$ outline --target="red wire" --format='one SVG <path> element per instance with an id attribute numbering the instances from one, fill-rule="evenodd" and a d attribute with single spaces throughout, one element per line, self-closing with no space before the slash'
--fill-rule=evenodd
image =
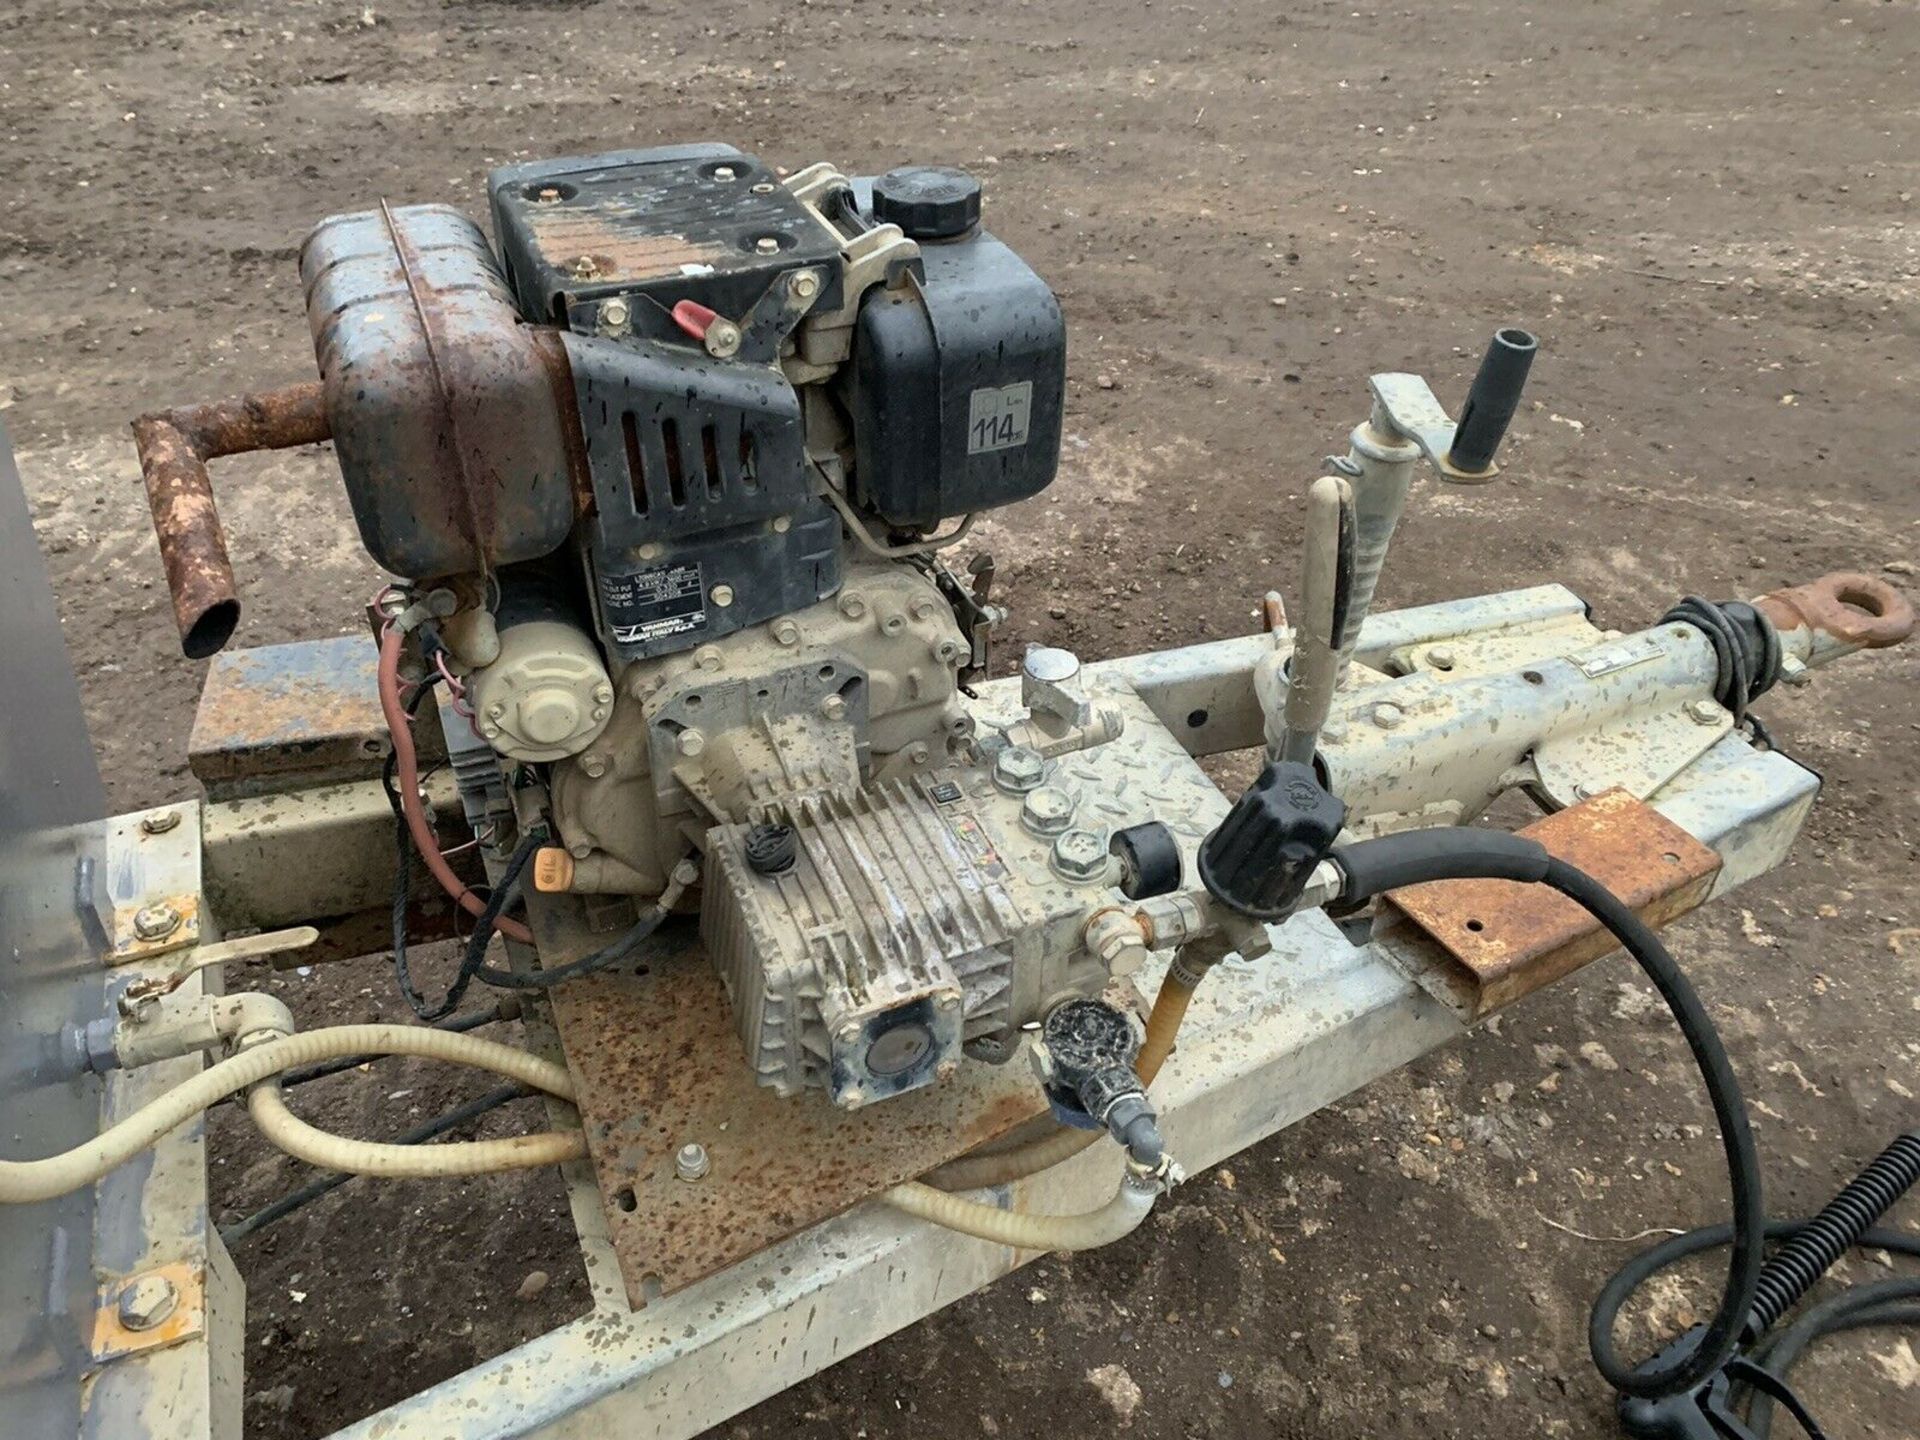
<path id="1" fill-rule="evenodd" d="M 431 875 L 462 908 L 477 917 L 485 911 L 485 902 L 459 879 L 445 859 L 420 804 L 418 763 L 411 730 L 400 696 L 399 663 L 405 637 L 391 625 L 382 634 L 378 671 L 378 689 L 382 711 L 390 732 L 396 762 L 397 784 L 403 814 L 415 845 Z M 494 922 L 497 930 L 505 937 L 524 943 L 533 943 L 531 932 L 519 922 L 503 916 Z"/>

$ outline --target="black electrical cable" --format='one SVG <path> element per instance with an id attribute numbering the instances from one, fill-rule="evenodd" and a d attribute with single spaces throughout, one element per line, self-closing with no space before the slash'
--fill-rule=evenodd
<path id="1" fill-rule="evenodd" d="M 1341 900 L 1349 903 L 1397 886 L 1429 880 L 1480 876 L 1545 883 L 1582 906 L 1616 937 L 1655 986 L 1675 1018 L 1700 1073 L 1721 1134 L 1733 1202 L 1729 1272 L 1719 1305 L 1694 1348 L 1670 1361 L 1632 1368 L 1619 1358 L 1610 1331 L 1590 1326 L 1589 1338 L 1593 1361 L 1607 1382 L 1625 1396 L 1659 1397 L 1689 1390 L 1722 1368 L 1739 1344 L 1763 1263 L 1764 1212 L 1760 1165 L 1737 1080 L 1724 1047 L 1692 985 L 1650 927 L 1599 882 L 1527 839 L 1498 832 L 1450 828 L 1383 837 L 1334 850 L 1333 857 L 1346 877 Z"/>
<path id="2" fill-rule="evenodd" d="M 495 890 L 470 935 L 456 986 L 463 990 L 472 977 L 495 987 L 516 990 L 542 990 L 611 968 L 628 960 L 667 918 L 667 911 L 657 904 L 644 905 L 636 923 L 610 944 L 597 951 L 556 968 L 524 972 L 485 965 L 485 956 L 496 922 L 518 893 L 520 877 L 544 837 L 537 832 L 529 835 L 511 855 Z"/>
<path id="3" fill-rule="evenodd" d="M 231 1246 L 357 1177 L 349 1173 L 323 1172 L 308 1183 L 220 1231 L 221 1241 Z M 510 1102 L 540 1093 L 526 1087 L 512 1085 L 497 1088 L 409 1130 L 392 1142 L 407 1145 L 424 1143 L 470 1122 Z"/>

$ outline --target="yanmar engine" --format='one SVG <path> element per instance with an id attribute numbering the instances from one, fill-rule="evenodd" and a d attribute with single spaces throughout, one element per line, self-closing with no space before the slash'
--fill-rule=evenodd
<path id="1" fill-rule="evenodd" d="M 1034 495 L 1054 478 L 1060 439 L 1065 356 L 1060 308 L 1043 280 L 981 225 L 981 187 L 960 171 L 916 166 L 860 181 L 818 164 L 789 177 L 727 145 L 698 144 L 510 166 L 488 178 L 495 249 L 471 220 L 445 205 L 382 207 L 326 219 L 305 241 L 300 261 L 337 455 L 365 547 L 414 596 L 432 596 L 423 650 L 448 680 L 447 734 L 469 813 L 483 834 L 504 833 L 510 774 L 546 786 L 550 839 L 532 872 L 540 890 L 643 901 L 662 893 L 682 856 L 703 854 L 706 937 L 763 1080 L 786 1091 L 820 1085 L 849 1105 L 925 1082 L 970 1042 L 1005 1041 L 1045 997 L 1098 987 L 1106 975 L 1012 977 L 1014 939 L 1036 912 L 1030 901 L 995 904 L 1000 854 L 960 796 L 956 767 L 988 765 L 959 688 L 985 666 L 988 574 L 963 585 L 936 557 L 980 512 Z"/>

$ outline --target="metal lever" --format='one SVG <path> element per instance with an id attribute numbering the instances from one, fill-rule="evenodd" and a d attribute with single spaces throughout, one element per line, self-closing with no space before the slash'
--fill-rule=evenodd
<path id="1" fill-rule="evenodd" d="M 1328 717 L 1339 676 L 1339 647 L 1347 622 L 1347 610 L 1352 597 L 1356 528 L 1352 488 L 1344 478 L 1323 475 L 1309 489 L 1300 615 L 1286 672 L 1288 683 L 1284 713 L 1285 729 L 1277 759 L 1304 765 L 1311 764 L 1321 731 Z"/>

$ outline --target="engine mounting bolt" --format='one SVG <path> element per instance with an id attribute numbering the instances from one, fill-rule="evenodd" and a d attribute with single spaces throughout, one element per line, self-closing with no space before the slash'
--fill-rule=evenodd
<path id="1" fill-rule="evenodd" d="M 867 605 L 863 598 L 856 594 L 848 594 L 842 597 L 838 607 L 842 615 L 849 619 L 858 619 L 866 615 Z"/>
<path id="2" fill-rule="evenodd" d="M 846 713 L 846 702 L 843 696 L 836 693 L 827 695 L 820 703 L 819 709 L 822 716 L 831 721 L 837 721 L 843 719 Z"/>
<path id="3" fill-rule="evenodd" d="M 993 762 L 992 777 L 996 785 L 1010 794 L 1026 794 L 1036 789 L 1044 781 L 1046 768 L 1044 759 L 1035 751 L 1025 746 L 1007 746 L 996 755 Z"/>
<path id="4" fill-rule="evenodd" d="M 561 191 L 555 186 L 546 186 L 539 189 L 536 196 L 536 202 L 542 204 L 549 204 L 558 203 L 563 197 Z"/>
<path id="5" fill-rule="evenodd" d="M 950 1059 L 940 1061 L 936 1068 L 936 1078 L 942 1081 L 950 1080 L 958 1073 L 959 1065 L 957 1061 Z"/>
<path id="6" fill-rule="evenodd" d="M 730 182 L 737 178 L 737 171 L 730 165 L 715 166 L 711 177 L 717 181 Z"/>
<path id="7" fill-rule="evenodd" d="M 157 941 L 171 935 L 181 926 L 183 918 L 179 910 L 170 902 L 161 902 L 145 906 L 137 910 L 133 920 L 134 933 L 140 941 Z"/>
<path id="8" fill-rule="evenodd" d="M 649 561 L 657 559 L 663 554 L 663 548 L 658 542 L 647 542 L 638 547 L 637 554 L 639 559 L 643 561 Z"/>
<path id="9" fill-rule="evenodd" d="M 818 295 L 820 286 L 818 276 L 813 271 L 801 271 L 794 274 L 789 281 L 789 291 L 798 300 L 809 300 Z"/>
<path id="10" fill-rule="evenodd" d="M 1452 670 L 1457 662 L 1453 651 L 1445 647 L 1434 647 L 1427 652 L 1427 661 L 1433 668 L 1441 670 Z"/>
<path id="11" fill-rule="evenodd" d="M 607 327 L 614 330 L 624 330 L 630 319 L 630 310 L 627 302 L 623 299 L 616 297 L 607 301 L 600 309 L 600 318 Z"/>
<path id="12" fill-rule="evenodd" d="M 799 642 L 799 629 L 796 623 L 789 619 L 781 619 L 772 628 L 773 637 L 783 646 L 793 646 Z"/>
<path id="13" fill-rule="evenodd" d="M 607 772 L 607 760 L 605 756 L 597 753 L 591 753 L 582 757 L 580 763 L 581 770 L 590 778 L 600 778 Z"/>
<path id="14" fill-rule="evenodd" d="M 1101 878 L 1107 871 L 1109 860 L 1106 843 L 1101 834 L 1085 829 L 1069 829 L 1054 841 L 1052 857 L 1055 870 L 1069 881 L 1088 882 Z"/>
<path id="15" fill-rule="evenodd" d="M 1399 727 L 1405 719 L 1405 713 L 1399 706 L 1389 702 L 1383 702 L 1374 706 L 1371 712 L 1371 718 L 1374 724 L 1380 728 L 1392 730 Z"/>
<path id="16" fill-rule="evenodd" d="M 678 1178 L 687 1181 L 696 1181 L 706 1176 L 710 1169 L 710 1158 L 704 1146 L 696 1142 L 688 1142 L 679 1148 L 675 1157 L 675 1172 Z"/>
<path id="17" fill-rule="evenodd" d="M 1701 698 L 1690 702 L 1685 707 L 1686 715 L 1697 724 L 1712 725 L 1719 723 L 1727 712 L 1714 700 Z"/>
<path id="18" fill-rule="evenodd" d="M 716 671 L 723 667 L 724 657 L 719 649 L 713 646 L 706 646 L 695 653 L 695 663 L 701 670 Z"/>
<path id="19" fill-rule="evenodd" d="M 780 239 L 773 235 L 761 235 L 754 240 L 754 248 L 757 253 L 764 255 L 776 254 L 781 248 Z"/>
<path id="20" fill-rule="evenodd" d="M 676 741 L 676 749 L 681 756 L 694 759 L 703 753 L 705 746 L 704 736 L 696 729 L 689 728 L 681 732 Z"/>
<path id="21" fill-rule="evenodd" d="M 592 279 L 600 272 L 597 262 L 591 254 L 584 254 L 573 259 L 568 266 L 569 271 L 574 279 Z"/>
<path id="22" fill-rule="evenodd" d="M 139 827 L 143 834 L 152 836 L 168 833 L 180 824 L 181 814 L 176 810 L 165 810 L 148 814 L 141 819 Z"/>
<path id="23" fill-rule="evenodd" d="M 950 1012 L 961 1006 L 961 995 L 950 992 L 942 995 L 938 1002 L 938 1009 Z"/>
<path id="24" fill-rule="evenodd" d="M 613 690 L 610 684 L 603 683 L 597 686 L 593 692 L 593 699 L 600 704 L 610 704 L 613 699 Z"/>
<path id="25" fill-rule="evenodd" d="M 154 1328 L 173 1314 L 179 1303 L 179 1293 L 172 1281 L 163 1275 L 149 1274 L 132 1279 L 120 1290 L 116 1304 L 116 1311 L 120 1324 L 128 1330 L 143 1331 Z"/>
<path id="26" fill-rule="evenodd" d="M 731 606 L 735 598 L 735 592 L 730 585 L 722 583 L 713 586 L 710 592 L 710 597 L 715 607 L 724 609 Z"/>
<path id="27" fill-rule="evenodd" d="M 1021 822 L 1031 832 L 1040 836 L 1056 836 L 1070 828 L 1076 805 L 1075 799 L 1069 792 L 1057 787 L 1043 785 L 1027 795 L 1021 810 Z"/>
<path id="28" fill-rule="evenodd" d="M 930 753 L 927 746 L 922 742 L 916 742 L 907 748 L 906 754 L 910 762 L 916 766 L 925 765 L 928 761 Z"/>

